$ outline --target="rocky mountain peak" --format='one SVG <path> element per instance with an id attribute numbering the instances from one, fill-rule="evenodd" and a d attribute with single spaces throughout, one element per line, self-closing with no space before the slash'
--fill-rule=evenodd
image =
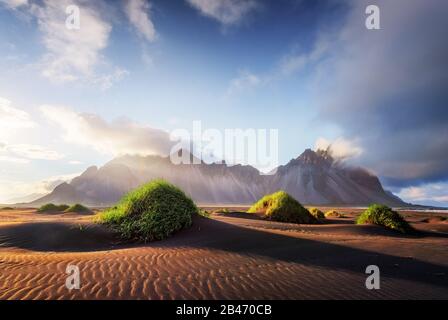
<path id="1" fill-rule="evenodd" d="M 326 167 L 331 165 L 334 161 L 329 152 L 325 150 L 320 150 L 314 151 L 310 149 L 306 149 L 300 156 L 295 159 L 291 160 L 287 165 L 287 167 L 294 166 L 307 166 L 312 165 L 310 166 Z"/>
<path id="2" fill-rule="evenodd" d="M 110 205 L 116 202 L 123 194 L 142 184 L 157 178 L 162 178 L 180 187 L 198 203 L 212 204 L 250 204 L 266 194 L 281 190 L 285 190 L 304 204 L 323 205 L 365 205 L 376 202 L 394 206 L 403 206 L 404 204 L 400 199 L 385 192 L 378 178 L 364 169 L 338 165 L 327 150 L 314 150 L 308 149 L 299 156 L 269 175 L 263 175 L 254 167 L 244 165 L 209 164 L 202 162 L 198 165 L 174 165 L 168 157 L 154 156 L 127 156 L 116 158 L 100 168 L 92 167 L 68 184 L 61 184 L 50 194 L 34 202 L 35 205 L 49 202 L 82 203 L 98 205 Z M 193 157 L 188 150 L 182 149 L 180 156 Z"/>

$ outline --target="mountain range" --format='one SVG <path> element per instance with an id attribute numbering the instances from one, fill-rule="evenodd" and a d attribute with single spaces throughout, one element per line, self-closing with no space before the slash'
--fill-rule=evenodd
<path id="1" fill-rule="evenodd" d="M 277 168 L 274 174 L 264 175 L 252 166 L 217 164 L 184 164 L 176 165 L 171 162 L 169 157 L 155 156 L 135 156 L 127 155 L 115 158 L 100 168 L 93 166 L 69 182 L 60 184 L 49 194 L 29 203 L 29 205 L 35 206 L 50 202 L 57 203 L 81 203 L 92 206 L 111 206 L 127 192 L 152 179 L 162 178 L 180 187 L 199 204 L 250 204 L 264 195 L 280 190 L 286 191 L 304 204 L 323 205 L 341 205 L 362 206 L 374 203 L 380 203 L 392 206 L 407 206 L 405 202 L 383 188 L 378 177 L 363 168 L 349 166 L 332 158 L 329 152 L 320 150 L 316 151 L 307 149 L 300 156 Z"/>

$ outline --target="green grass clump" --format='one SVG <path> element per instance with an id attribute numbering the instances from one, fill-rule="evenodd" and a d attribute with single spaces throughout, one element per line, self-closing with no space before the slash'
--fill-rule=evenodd
<path id="1" fill-rule="evenodd" d="M 198 214 L 201 216 L 206 218 L 210 218 L 211 212 L 208 211 L 204 209 L 199 209 Z"/>
<path id="2" fill-rule="evenodd" d="M 37 211 L 41 213 L 47 213 L 62 212 L 69 208 L 69 206 L 65 204 L 57 205 L 56 205 L 52 203 L 49 203 L 42 205 Z"/>
<path id="3" fill-rule="evenodd" d="M 325 217 L 328 218 L 334 217 L 339 218 L 343 218 L 344 216 L 344 215 L 334 210 L 330 210 L 325 213 Z"/>
<path id="4" fill-rule="evenodd" d="M 76 213 L 85 214 L 92 213 L 92 210 L 91 210 L 85 206 L 84 206 L 80 204 L 76 204 L 71 206 L 65 210 L 63 211 L 67 213 L 69 212 L 72 213 Z"/>
<path id="5" fill-rule="evenodd" d="M 12 207 L 4 207 L 0 209 L 1 210 L 9 210 L 7 211 L 11 210 L 14 210 L 14 208 Z"/>
<path id="6" fill-rule="evenodd" d="M 295 199 L 287 193 L 283 191 L 278 191 L 278 192 L 265 196 L 253 205 L 248 211 L 248 213 L 263 213 L 265 218 L 276 221 L 284 222 L 305 224 L 316 223 L 318 222 L 316 218 L 310 214 L 310 212 L 305 208 Z"/>
<path id="7" fill-rule="evenodd" d="M 408 233 L 413 231 L 413 229 L 403 217 L 399 213 L 384 205 L 375 204 L 372 205 L 361 214 L 356 221 L 356 224 L 368 224 L 366 223 L 374 224 L 386 227 L 386 228 L 398 231 L 402 233 Z"/>
<path id="8" fill-rule="evenodd" d="M 129 239 L 137 239 L 147 241 L 160 240 L 166 238 L 175 232 L 191 225 L 193 214 L 199 214 L 199 210 L 191 199 L 185 195 L 183 191 L 171 184 L 163 180 L 156 180 L 142 186 L 127 194 L 120 200 L 116 206 L 107 210 L 99 215 L 98 220 L 103 223 L 109 224 L 119 231 L 122 237 Z"/>
<path id="9" fill-rule="evenodd" d="M 317 219 L 325 219 L 325 215 L 322 211 L 317 208 L 314 208 L 314 207 L 307 210 Z"/>

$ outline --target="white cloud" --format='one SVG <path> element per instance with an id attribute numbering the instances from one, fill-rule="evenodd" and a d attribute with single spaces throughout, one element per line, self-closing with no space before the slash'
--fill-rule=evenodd
<path id="1" fill-rule="evenodd" d="M 112 73 L 101 75 L 96 76 L 91 80 L 93 84 L 95 84 L 99 85 L 102 90 L 106 90 L 111 88 L 114 84 L 120 81 L 130 73 L 126 69 L 116 68 Z"/>
<path id="2" fill-rule="evenodd" d="M 55 187 L 64 182 L 69 182 L 75 177 L 80 175 L 80 173 L 74 173 L 72 174 L 68 174 L 60 175 L 49 177 L 45 179 L 37 181 L 20 181 L 4 180 L 0 180 L 0 202 L 7 203 L 16 203 L 19 197 L 25 197 L 30 195 L 34 195 L 34 199 L 30 199 L 27 201 L 31 201 L 51 192 Z"/>
<path id="3" fill-rule="evenodd" d="M 337 159 L 347 159 L 357 157 L 363 153 L 363 149 L 357 145 L 356 141 L 347 140 L 343 138 L 338 138 L 334 141 L 330 141 L 326 139 L 321 137 L 322 138 L 318 138 L 315 144 L 315 150 L 325 150 L 329 151 L 332 156 Z"/>
<path id="4" fill-rule="evenodd" d="M 30 161 L 27 159 L 20 158 L 6 155 L 1 155 L 0 153 L 0 162 L 6 162 L 20 164 L 28 164 Z"/>
<path id="5" fill-rule="evenodd" d="M 432 183 L 419 186 L 413 186 L 402 189 L 397 195 L 406 201 L 416 203 L 424 203 L 439 202 L 437 203 L 448 205 L 448 183 Z"/>
<path id="6" fill-rule="evenodd" d="M 151 7 L 148 1 L 144 0 L 126 0 L 125 9 L 126 14 L 130 22 L 143 38 L 150 42 L 156 41 L 157 35 L 154 25 L 149 16 L 148 12 L 150 11 Z"/>
<path id="7" fill-rule="evenodd" d="M 10 144 L 0 143 L 0 161 L 21 164 L 26 164 L 30 162 L 30 160 L 58 160 L 63 158 L 65 156 L 55 151 L 39 145 L 27 144 Z"/>
<path id="8" fill-rule="evenodd" d="M 258 3 L 254 0 L 187 0 L 188 3 L 199 11 L 203 15 L 214 19 L 218 21 L 224 25 L 235 25 L 241 22 L 247 15 L 253 11 L 258 8 Z"/>
<path id="9" fill-rule="evenodd" d="M 45 105 L 40 108 L 46 118 L 60 127 L 64 132 L 63 138 L 68 142 L 90 147 L 101 153 L 115 156 L 125 154 L 129 154 L 148 155 L 152 154 L 165 155 L 169 154 L 171 147 L 174 143 L 170 139 L 169 134 L 165 131 L 145 126 L 124 118 L 116 120 L 112 122 L 108 122 L 96 114 L 77 113 L 69 108 L 63 107 Z"/>
<path id="10" fill-rule="evenodd" d="M 6 141 L 0 141 L 0 161 L 5 162 L 25 164 L 25 163 L 29 163 L 29 160 L 58 160 L 64 156 L 55 151 L 39 145 L 29 144 L 19 144 L 9 143 Z M 28 113 L 20 109 L 11 106 L 11 102 L 8 100 L 0 97 L 0 137 L 3 139 L 17 137 L 19 132 L 24 129 L 33 128 L 37 126 Z"/>
<path id="11" fill-rule="evenodd" d="M 79 165 L 83 163 L 83 162 L 76 160 L 72 160 L 68 162 L 70 165 Z"/>
<path id="12" fill-rule="evenodd" d="M 23 0 L 0 0 L 7 4 L 8 8 L 26 14 L 27 18 L 32 17 L 37 20 L 38 29 L 41 33 L 41 40 L 45 48 L 45 53 L 36 65 L 44 77 L 55 83 L 64 83 L 78 81 L 85 83 L 98 85 L 103 89 L 107 89 L 127 75 L 127 71 L 110 64 L 101 52 L 108 46 L 112 25 L 105 17 L 103 2 L 97 2 L 81 0 L 43 0 L 39 2 L 31 2 Z M 70 14 L 66 11 L 69 6 L 78 6 L 80 16 L 80 28 L 67 28 L 66 21 Z"/>
<path id="13" fill-rule="evenodd" d="M 14 156 L 27 159 L 34 160 L 58 160 L 63 158 L 65 156 L 55 151 L 39 145 L 25 144 L 10 144 L 12 145 L 7 145 L 2 149 L 6 152 Z"/>
<path id="14" fill-rule="evenodd" d="M 8 7 L 14 9 L 24 6 L 28 5 L 28 0 L 0 0 L 0 3 L 2 3 L 6 5 Z"/>
<path id="15" fill-rule="evenodd" d="M 228 90 L 228 93 L 235 93 L 244 91 L 258 87 L 264 86 L 276 81 L 281 80 L 293 74 L 301 72 L 305 68 L 311 65 L 319 63 L 324 57 L 328 50 L 330 43 L 322 34 L 310 52 L 303 52 L 299 53 L 295 50 L 288 54 L 283 56 L 275 67 L 271 70 L 263 74 L 257 74 L 244 70 L 239 72 L 238 76 L 231 80 Z"/>
<path id="16" fill-rule="evenodd" d="M 26 112 L 20 109 L 11 106 L 11 102 L 8 100 L 0 97 L 0 133 L 3 138 L 8 132 L 8 131 L 34 127 L 37 125 L 31 119 L 30 115 Z"/>
<path id="17" fill-rule="evenodd" d="M 79 80 L 86 80 L 107 87 L 113 82 L 109 79 L 115 75 L 98 75 L 97 67 L 107 65 L 101 51 L 107 47 L 112 28 L 111 24 L 101 17 L 98 10 L 93 6 L 84 1 L 74 0 L 62 0 L 58 1 L 44 0 L 42 6 L 32 3 L 30 12 L 37 18 L 39 29 L 42 33 L 42 40 L 45 47 L 46 51 L 39 65 L 43 76 L 57 83 L 61 83 Z M 69 5 L 77 5 L 80 9 L 80 29 L 68 29 L 65 24 L 67 16 L 66 9 Z M 102 84 L 104 79 L 106 85 Z M 115 74 L 115 70 L 111 73 Z"/>
<path id="18" fill-rule="evenodd" d="M 344 136 L 357 137 L 364 147 L 365 153 L 359 158 L 359 163 L 375 171 L 386 185 L 397 187 L 435 181 L 448 176 L 448 155 L 448 114 L 446 106 L 448 87 L 448 65 L 445 60 L 448 55 L 448 43 L 444 34 L 439 31 L 448 29 L 448 21 L 445 16 L 448 11 L 448 2 L 435 0 L 420 1 L 416 0 L 377 0 L 375 4 L 381 8 L 381 30 L 369 30 L 365 28 L 360 17 L 365 17 L 365 8 L 372 2 L 368 0 L 350 1 L 348 8 L 350 9 L 343 24 L 336 28 L 325 28 L 329 31 L 327 36 L 331 40 L 331 48 L 322 60 L 315 66 L 308 86 L 311 94 L 309 98 L 319 111 L 319 117 L 322 122 L 335 124 L 342 130 Z"/>
<path id="19" fill-rule="evenodd" d="M 246 70 L 242 70 L 244 71 L 240 71 L 238 76 L 230 81 L 230 84 L 228 89 L 228 93 L 230 94 L 237 93 L 243 91 L 247 89 L 254 88 L 262 84 L 264 81 L 261 77 Z"/>
<path id="20" fill-rule="evenodd" d="M 318 62 L 327 52 L 329 48 L 330 43 L 322 36 L 315 44 L 313 48 L 310 52 L 300 53 L 291 53 L 283 57 L 280 62 L 277 72 L 278 72 L 283 76 L 287 76 L 292 74 L 298 72 L 302 71 L 303 69 L 311 64 Z"/>

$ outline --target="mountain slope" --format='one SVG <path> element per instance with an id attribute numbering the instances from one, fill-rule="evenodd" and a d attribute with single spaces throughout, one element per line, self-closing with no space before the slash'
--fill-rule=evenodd
<path id="1" fill-rule="evenodd" d="M 376 202 L 392 206 L 406 206 L 399 198 L 384 190 L 378 178 L 364 169 L 344 166 L 336 161 L 325 151 L 313 151 L 308 149 L 296 159 L 291 160 L 288 164 L 278 167 L 274 175 L 263 175 L 256 169 L 250 166 L 218 164 L 173 165 L 168 157 L 150 156 L 145 157 L 135 156 L 125 156 L 114 159 L 101 168 L 91 167 L 67 184 L 60 185 L 50 194 L 31 203 L 31 205 L 39 205 L 46 202 L 65 203 L 81 202 L 88 205 L 105 206 L 113 204 L 125 193 L 141 184 L 156 178 L 163 178 L 180 187 L 196 201 L 202 204 L 250 204 L 265 194 L 284 189 L 304 204 L 327 205 L 366 205 Z"/>

